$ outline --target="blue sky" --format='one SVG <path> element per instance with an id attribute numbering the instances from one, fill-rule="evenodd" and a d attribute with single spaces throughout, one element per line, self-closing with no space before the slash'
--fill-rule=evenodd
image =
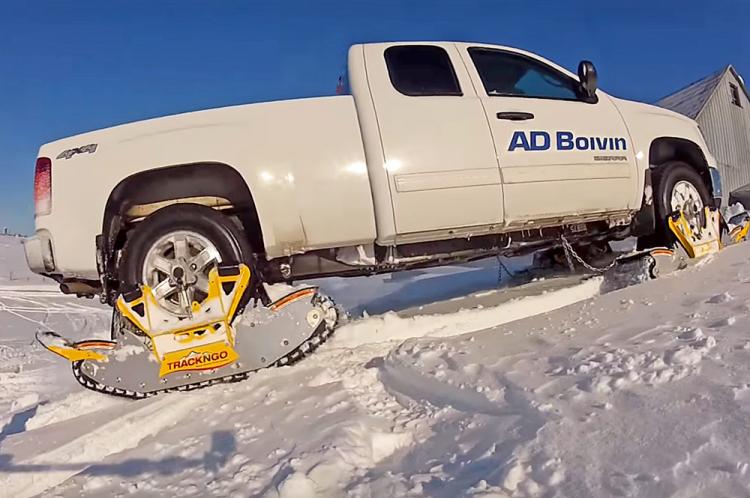
<path id="1" fill-rule="evenodd" d="M 603 1 L 440 0 L 428 1 L 205 1 L 92 1 L 0 0 L 0 226 L 27 233 L 33 232 L 32 179 L 38 145 L 60 137 L 130 121 L 203 108 L 287 98 L 333 94 L 351 42 L 434 39 L 477 41 L 522 47 L 541 54 L 574 70 L 581 58 L 593 59 L 598 68 L 601 88 L 618 96 L 650 102 L 730 63 L 750 78 L 750 32 L 746 25 L 750 15 L 750 3 L 745 0 Z M 82 178 L 81 195 L 90 187 Z"/>

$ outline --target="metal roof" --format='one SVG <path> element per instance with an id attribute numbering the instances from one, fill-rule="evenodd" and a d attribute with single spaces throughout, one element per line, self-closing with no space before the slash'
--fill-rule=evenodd
<path id="1" fill-rule="evenodd" d="M 656 102 L 656 105 L 672 110 L 695 120 L 706 104 L 720 82 L 725 73 L 730 72 L 739 83 L 741 88 L 750 101 L 750 95 L 742 77 L 736 71 L 731 64 L 726 67 L 690 84 L 674 93 L 662 98 Z"/>
<path id="2" fill-rule="evenodd" d="M 728 67 L 711 74 L 711 75 L 692 83 L 676 92 L 661 99 L 656 104 L 684 115 L 693 119 L 696 118 L 714 91 Z"/>

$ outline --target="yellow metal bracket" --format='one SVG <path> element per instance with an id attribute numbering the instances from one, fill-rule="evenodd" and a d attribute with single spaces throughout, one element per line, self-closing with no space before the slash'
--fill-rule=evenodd
<path id="1" fill-rule="evenodd" d="M 175 372 L 213 369 L 235 362 L 239 357 L 234 348 L 235 334 L 231 324 L 252 276 L 250 270 L 244 263 L 236 266 L 215 268 L 209 273 L 209 295 L 202 303 L 192 302 L 192 316 L 188 318 L 176 317 L 159 306 L 151 288 L 145 284 L 133 295 L 119 295 L 116 305 L 119 312 L 152 340 L 154 355 L 161 365 L 160 376 Z"/>
<path id="2" fill-rule="evenodd" d="M 59 335 L 53 332 L 37 332 L 37 339 L 46 349 L 72 362 L 87 360 L 102 362 L 106 362 L 108 359 L 106 352 L 116 348 L 116 342 L 103 340 L 88 340 L 77 342 L 71 342 Z"/>
<path id="3" fill-rule="evenodd" d="M 720 217 L 719 212 L 715 208 L 705 207 L 704 210 L 703 225 L 698 227 L 694 230 L 689 223 L 682 212 L 678 211 L 669 216 L 668 223 L 670 229 L 686 252 L 690 258 L 695 258 L 704 256 L 719 251 L 722 247 L 720 236 Z"/>
<path id="4" fill-rule="evenodd" d="M 748 235 L 748 231 L 750 231 L 750 219 L 742 225 L 734 227 L 732 231 L 729 234 L 731 244 L 735 244 L 743 241 L 747 239 Z"/>

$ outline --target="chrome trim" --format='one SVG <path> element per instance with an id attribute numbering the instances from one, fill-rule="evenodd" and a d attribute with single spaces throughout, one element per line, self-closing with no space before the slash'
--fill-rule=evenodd
<path id="1" fill-rule="evenodd" d="M 709 170 L 711 181 L 712 194 L 715 199 L 721 199 L 723 195 L 722 186 L 721 175 L 719 171 L 716 167 L 709 167 Z"/>

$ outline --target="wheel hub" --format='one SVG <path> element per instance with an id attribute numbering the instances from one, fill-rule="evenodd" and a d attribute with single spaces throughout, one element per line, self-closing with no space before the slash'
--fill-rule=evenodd
<path id="1" fill-rule="evenodd" d="M 699 227 L 703 211 L 704 205 L 698 189 L 691 183 L 682 179 L 673 186 L 670 202 L 670 206 L 673 211 L 681 210 L 693 230 Z"/>
<path id="2" fill-rule="evenodd" d="M 222 261 L 218 250 L 210 240 L 200 234 L 189 231 L 175 231 L 162 236 L 153 243 L 147 252 L 144 261 L 142 278 L 144 283 L 151 287 L 159 305 L 171 313 L 183 317 L 190 316 L 193 301 L 202 302 L 208 295 L 208 274 L 215 265 Z"/>

